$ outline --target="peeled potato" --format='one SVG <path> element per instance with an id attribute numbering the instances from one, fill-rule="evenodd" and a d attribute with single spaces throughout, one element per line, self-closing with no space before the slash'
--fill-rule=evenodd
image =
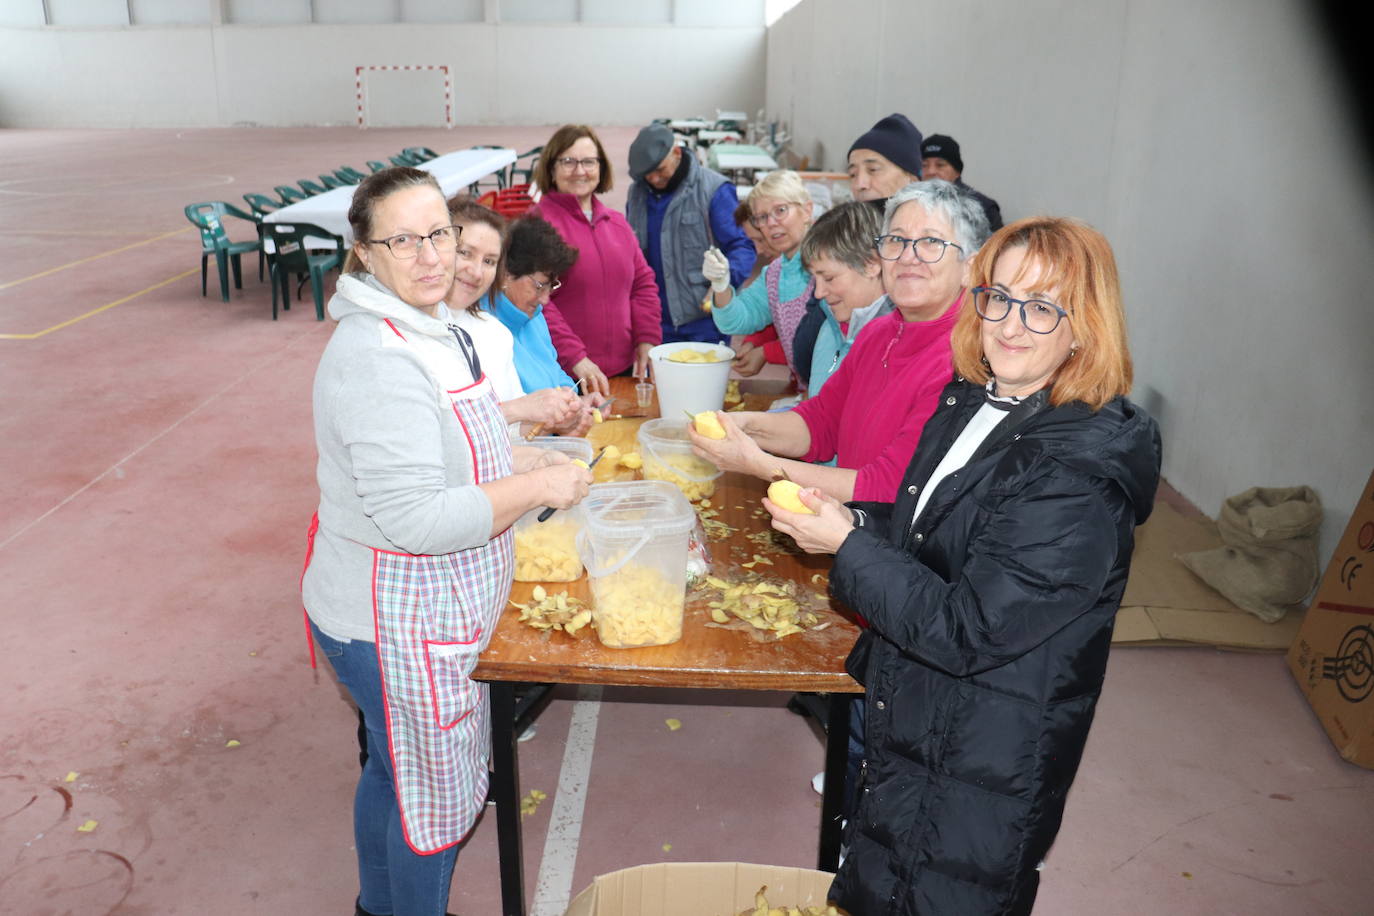
<path id="1" fill-rule="evenodd" d="M 629 469 L 638 469 L 642 467 L 642 458 L 638 452 L 631 451 L 623 454 L 620 458 L 619 462 L 622 467 Z"/>
<path id="2" fill-rule="evenodd" d="M 689 363 L 694 362 L 699 363 L 718 362 L 722 361 L 716 350 L 701 350 L 686 348 L 674 351 L 665 357 L 669 361 Z"/>
<path id="3" fill-rule="evenodd" d="M 805 514 L 817 514 L 801 501 L 799 494 L 801 487 L 794 482 L 787 480 L 778 480 L 769 485 L 767 495 L 770 500 L 779 506 L 790 511 Z"/>
<path id="4" fill-rule="evenodd" d="M 570 462 L 585 469 L 590 468 L 587 462 L 579 458 L 573 458 Z"/>
<path id="5" fill-rule="evenodd" d="M 715 411 L 702 411 L 693 416 L 693 426 L 698 433 L 706 438 L 717 439 L 726 439 L 726 433 Z"/>

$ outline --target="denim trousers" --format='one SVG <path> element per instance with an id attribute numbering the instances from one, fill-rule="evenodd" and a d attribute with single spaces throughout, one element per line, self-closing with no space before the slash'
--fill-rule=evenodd
<path id="1" fill-rule="evenodd" d="M 357 906 L 377 916 L 445 916 L 452 876 L 459 845 L 426 856 L 414 852 L 405 841 L 395 789 L 387 731 L 380 668 L 375 643 L 356 640 L 341 642 L 320 631 L 312 621 L 311 630 L 320 649 L 330 661 L 340 681 L 364 715 L 366 730 L 366 758 L 354 797 L 354 831 L 358 860 L 360 889 Z"/>

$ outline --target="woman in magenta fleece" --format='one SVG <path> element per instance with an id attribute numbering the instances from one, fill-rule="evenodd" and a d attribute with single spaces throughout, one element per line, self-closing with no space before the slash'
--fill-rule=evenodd
<path id="1" fill-rule="evenodd" d="M 579 254 L 576 264 L 565 274 L 544 313 L 560 365 L 574 378 L 585 379 L 586 390 L 609 396 L 608 377 L 632 370 L 635 376 L 645 375 L 649 350 L 662 340 L 660 306 L 655 278 L 624 215 L 606 208 L 595 196 L 612 188 L 612 166 L 597 135 L 586 125 L 564 125 L 546 142 L 533 179 L 542 193 L 537 210 Z"/>
<path id="2" fill-rule="evenodd" d="M 715 441 L 690 433 L 696 452 L 726 469 L 770 480 L 779 469 L 803 487 L 814 487 L 839 500 L 891 500 L 912 457 L 925 422 L 934 412 L 939 394 L 952 377 L 949 335 L 965 298 L 969 261 L 988 235 L 987 223 L 977 202 L 945 180 L 911 183 L 887 201 L 883 233 L 875 242 L 882 265 L 883 287 L 895 310 L 866 324 L 843 362 L 818 395 L 785 412 L 720 413 L 727 438 Z M 814 464 L 834 458 L 836 467 Z"/>

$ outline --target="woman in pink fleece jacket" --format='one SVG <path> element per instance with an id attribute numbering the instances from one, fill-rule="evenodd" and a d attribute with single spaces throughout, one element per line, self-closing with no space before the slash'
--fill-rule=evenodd
<path id="1" fill-rule="evenodd" d="M 969 261 L 988 235 L 987 223 L 977 202 L 946 181 L 912 183 L 888 200 L 882 234 L 876 242 L 885 291 L 895 310 L 866 324 L 843 362 L 818 395 L 785 412 L 719 413 L 728 437 L 716 441 L 691 433 L 696 453 L 727 469 L 770 480 L 779 469 L 803 487 L 814 487 L 839 500 L 891 500 L 912 457 L 925 423 L 934 411 L 939 394 L 952 375 L 949 337 L 966 292 Z M 835 457 L 836 467 L 813 464 Z"/>
<path id="2" fill-rule="evenodd" d="M 645 375 L 649 349 L 661 342 L 660 306 L 655 278 L 624 215 L 605 207 L 595 196 L 612 188 L 612 166 L 597 135 L 586 125 L 564 125 L 546 142 L 534 175 L 535 185 L 543 192 L 537 210 L 579 254 L 576 264 L 564 275 L 544 313 L 560 365 L 573 377 L 586 380 L 586 389 L 609 397 L 608 377 L 632 370 L 635 376 Z"/>

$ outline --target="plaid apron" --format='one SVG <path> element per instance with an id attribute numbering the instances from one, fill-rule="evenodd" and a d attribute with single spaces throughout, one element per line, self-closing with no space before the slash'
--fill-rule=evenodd
<path id="1" fill-rule="evenodd" d="M 407 844 L 420 855 L 438 852 L 461 841 L 471 829 L 487 798 L 490 745 L 488 688 L 470 677 L 508 598 L 513 578 L 513 532 L 509 529 L 482 546 L 445 555 L 423 556 L 374 549 L 373 584 L 374 618 L 396 792 Z M 462 389 L 439 391 L 462 428 L 471 450 L 478 484 L 513 473 L 509 433 L 486 374 Z M 445 377 L 421 349 L 406 342 L 437 380 Z"/>
<path id="2" fill-rule="evenodd" d="M 767 298 L 774 325 L 789 368 L 795 370 L 793 347 L 797 328 L 805 314 L 806 306 L 814 291 L 815 282 L 813 278 L 809 278 L 805 288 L 798 296 L 786 301 L 781 301 L 780 282 L 784 258 L 778 257 L 765 270 L 765 279 Z"/>

